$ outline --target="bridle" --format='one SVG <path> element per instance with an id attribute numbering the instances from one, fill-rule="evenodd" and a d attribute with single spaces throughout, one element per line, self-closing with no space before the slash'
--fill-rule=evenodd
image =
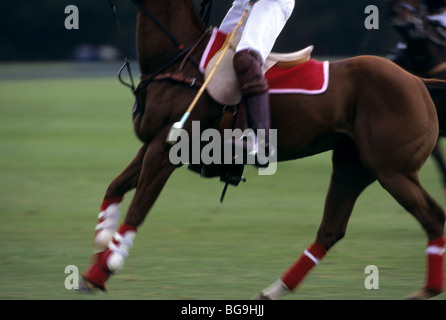
<path id="1" fill-rule="evenodd" d="M 140 76 L 141 80 L 137 87 L 135 88 L 129 60 L 127 52 L 125 48 L 124 41 L 118 18 L 116 6 L 113 2 L 113 0 L 109 0 L 110 7 L 112 10 L 114 17 L 123 52 L 125 56 L 124 63 L 118 73 L 118 78 L 121 83 L 131 89 L 136 98 L 146 88 L 148 84 L 154 81 L 170 80 L 180 82 L 192 87 L 195 86 L 201 86 L 201 81 L 195 78 L 191 78 L 185 77 L 182 73 L 182 69 L 186 61 L 190 58 L 192 53 L 198 46 L 209 32 L 207 29 L 196 42 L 188 46 L 186 46 L 176 39 L 159 21 L 144 6 L 140 0 L 132 0 L 136 7 L 161 30 L 166 37 L 171 40 L 173 46 L 177 49 L 177 53 L 156 71 L 150 74 L 143 74 Z M 200 16 L 205 24 L 206 26 L 208 24 L 212 5 L 212 0 L 202 0 Z M 181 60 L 183 59 L 178 70 L 171 73 L 163 73 L 167 68 Z M 127 69 L 130 79 L 130 83 L 125 82 L 122 78 L 122 73 L 124 69 Z M 192 60 L 196 65 L 197 63 Z"/>

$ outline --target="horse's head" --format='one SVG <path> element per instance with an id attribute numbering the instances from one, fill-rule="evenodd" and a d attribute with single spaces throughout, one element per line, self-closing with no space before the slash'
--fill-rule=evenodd
<path id="1" fill-rule="evenodd" d="M 431 2 L 424 0 L 390 0 L 388 1 L 390 9 L 393 25 L 407 41 L 410 41 L 427 38 L 427 29 L 430 29 L 427 16 L 433 11 L 429 10 L 433 7 Z M 427 4 L 431 3 L 431 5 Z"/>
<path id="2" fill-rule="evenodd" d="M 424 16 L 434 14 L 441 10 L 445 8 L 445 0 L 388 0 L 389 7 L 390 7 L 394 25 L 402 27 L 416 23 L 417 19 Z"/>
<path id="3" fill-rule="evenodd" d="M 430 40 L 438 44 L 438 42 L 436 38 L 443 39 L 444 35 L 437 35 L 438 31 L 430 19 L 429 16 L 437 14 L 445 9 L 445 0 L 388 0 L 388 5 L 390 9 L 392 18 L 393 25 L 407 41 Z"/>
<path id="4" fill-rule="evenodd" d="M 392 21 L 394 26 L 402 28 L 405 28 L 413 26 L 420 22 L 419 21 L 422 11 L 422 1 L 418 0 L 389 0 L 389 6 L 391 11 Z"/>

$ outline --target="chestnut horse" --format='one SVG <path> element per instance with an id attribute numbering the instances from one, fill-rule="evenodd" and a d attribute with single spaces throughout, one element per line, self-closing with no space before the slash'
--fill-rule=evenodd
<path id="1" fill-rule="evenodd" d="M 443 230 L 445 217 L 444 212 L 422 186 L 418 176 L 419 171 L 435 146 L 438 136 L 438 122 L 434 104 L 424 82 L 386 59 L 372 56 L 363 56 L 333 62 L 329 64 L 330 83 L 325 93 L 317 95 L 286 94 L 270 96 L 272 128 L 277 129 L 277 161 L 297 159 L 333 149 L 332 176 L 321 223 L 314 242 L 282 276 L 279 281 L 289 291 L 293 290 L 310 270 L 345 234 L 348 221 L 356 200 L 363 190 L 376 180 L 421 224 L 428 238 L 428 265 L 426 286 L 414 296 L 420 298 L 431 297 L 443 291 L 443 256 L 441 251 L 444 246 Z M 83 275 L 82 290 L 104 289 L 107 278 L 122 267 L 139 227 L 154 204 L 169 177 L 176 168 L 169 159 L 170 146 L 166 141 L 171 126 L 182 117 L 203 82 L 203 77 L 196 65 L 202 55 L 209 37 L 191 0 L 142 0 L 137 2 L 137 45 L 139 65 L 144 78 L 136 91 L 137 102 L 134 109 L 134 131 L 143 144 L 133 160 L 109 185 L 103 200 L 94 239 L 97 252 L 90 267 Z M 193 121 L 199 121 L 201 130 L 218 127 L 222 117 L 222 107 L 208 95 L 203 94 L 183 128 L 190 134 Z M 124 220 L 118 228 L 119 205 L 125 193 L 134 187 L 136 190 Z M 276 297 L 263 290 L 259 298 L 265 299 Z"/>
<path id="2" fill-rule="evenodd" d="M 408 71 L 418 76 L 425 78 L 434 78 L 446 80 L 446 38 L 443 33 L 446 28 L 440 25 L 437 21 L 428 19 L 428 9 L 423 1 L 419 0 L 389 0 L 388 3 L 392 18 L 392 24 L 401 36 L 404 47 L 398 46 L 394 55 L 390 59 Z M 440 137 L 446 136 L 446 91 L 440 91 L 432 91 L 431 95 L 436 106 L 439 120 Z M 446 163 L 440 145 L 437 144 L 432 154 L 442 175 L 442 180 L 444 192 L 446 195 Z"/>

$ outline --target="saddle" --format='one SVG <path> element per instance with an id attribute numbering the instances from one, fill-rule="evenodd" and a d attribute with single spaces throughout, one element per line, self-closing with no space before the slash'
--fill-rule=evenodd
<path id="1" fill-rule="evenodd" d="M 224 105 L 236 105 L 240 103 L 242 96 L 240 89 L 238 85 L 235 72 L 233 68 L 233 58 L 235 54 L 235 49 L 240 40 L 241 34 L 236 34 L 232 43 L 229 44 L 229 47 L 221 61 L 219 66 L 213 77 L 210 81 L 206 89 L 210 96 L 216 101 Z M 295 67 L 310 60 L 314 46 L 309 46 L 301 50 L 290 53 L 271 53 L 267 58 L 263 67 L 264 74 L 274 66 L 287 69 Z M 200 64 L 200 69 L 204 71 L 205 79 L 207 79 L 211 71 L 222 53 L 220 49 L 226 45 L 226 42 L 229 36 L 215 28 L 213 34 Z"/>
<path id="2" fill-rule="evenodd" d="M 328 63 L 321 63 L 311 60 L 311 54 L 313 50 L 314 46 L 309 46 L 301 50 L 290 53 L 271 53 L 266 60 L 263 67 L 263 71 L 268 81 L 268 72 L 279 68 L 279 74 L 275 73 L 270 79 L 277 83 L 274 79 L 283 78 L 280 72 L 286 72 L 306 63 L 307 67 L 301 69 L 308 69 L 306 73 L 312 73 L 314 64 L 319 64 L 319 69 L 323 72 L 314 72 L 323 75 L 318 78 L 315 89 L 299 89 L 298 93 L 317 94 L 324 92 L 328 84 Z M 218 68 L 209 82 L 206 88 L 207 92 L 214 100 L 223 105 L 228 106 L 238 106 L 242 99 L 242 94 L 239 87 L 233 65 L 233 58 L 235 54 L 235 49 L 240 40 L 241 35 L 237 34 L 223 57 Z M 228 185 L 238 186 L 241 181 L 245 182 L 246 180 L 243 176 L 244 164 L 212 164 L 208 165 L 200 164 L 189 164 L 188 169 L 197 173 L 202 177 L 209 178 L 220 177 L 220 181 L 225 184 L 220 200 L 222 202 L 225 196 Z M 221 50 L 226 44 L 229 36 L 215 28 L 207 47 L 200 62 L 200 70 L 204 75 L 207 80 L 210 73 L 213 69 L 222 52 Z M 219 128 L 222 133 L 225 128 L 246 128 L 246 122 L 245 116 L 240 108 L 228 108 L 222 117 Z M 322 83 L 318 80 L 322 78 Z"/>

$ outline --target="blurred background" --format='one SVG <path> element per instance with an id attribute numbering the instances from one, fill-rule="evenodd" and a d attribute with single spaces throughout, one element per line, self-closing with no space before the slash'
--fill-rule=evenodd
<path id="1" fill-rule="evenodd" d="M 130 90 L 119 83 L 115 75 L 124 61 L 113 15 L 108 0 L 0 0 L 0 174 L 0 214 L 4 221 L 0 225 L 0 299 L 109 299 L 247 299 L 277 278 L 313 240 L 320 221 L 331 172 L 330 152 L 299 160 L 282 163 L 274 176 L 259 176 L 254 168 L 246 168 L 248 183 L 229 189 L 223 205 L 218 202 L 223 186 L 217 179 L 199 179 L 185 168 L 178 169 L 168 182 L 150 215 L 141 228 L 124 269 L 109 282 L 109 293 L 89 296 L 78 295 L 64 287 L 66 266 L 75 265 L 81 273 L 89 266 L 93 235 L 100 203 L 107 185 L 133 158 L 141 144 L 134 134 L 131 114 L 134 98 Z M 331 253 L 298 291 L 285 299 L 400 299 L 423 285 L 425 264 L 425 237 L 419 225 L 377 183 L 367 189 L 358 201 L 349 226 L 348 235 Z M 400 39 L 392 29 L 384 0 L 296 0 L 296 9 L 273 50 L 280 52 L 294 51 L 313 44 L 315 58 L 333 59 L 362 54 L 387 55 Z M 130 59 L 135 59 L 135 6 L 130 0 L 114 0 Z M 445 201 L 436 164 L 428 160 L 421 176 L 425 187 L 443 205 Z M 364 267 L 375 264 L 380 270 L 380 290 L 367 290 L 364 286 Z M 231 5 L 232 0 L 214 0 L 210 24 L 217 27 Z M 364 8 L 373 4 L 379 8 L 379 30 L 366 30 Z M 66 18 L 65 7 L 75 4 L 79 11 L 79 29 L 67 30 L 64 24 Z M 131 191 L 122 204 L 122 218 L 132 199 Z M 195 0 L 198 9 L 201 0 Z"/>
<path id="2" fill-rule="evenodd" d="M 108 0 L 29 0 L 27 1 L 1 1 L 0 6 L 0 61 L 59 60 L 109 60 L 120 58 L 121 52 L 112 13 L 110 9 Z M 396 44 L 397 36 L 391 27 L 384 0 L 324 0 L 302 1 L 297 0 L 293 15 L 276 44 L 275 51 L 294 51 L 311 44 L 315 45 L 314 55 L 319 56 L 349 56 L 361 54 L 375 54 L 384 55 Z M 135 30 L 135 5 L 129 0 L 114 0 L 118 9 L 118 13 L 127 47 L 131 58 L 135 58 L 134 34 Z M 231 0 L 214 0 L 210 24 L 217 27 L 231 4 Z M 364 21 L 368 15 L 363 12 L 368 5 L 374 5 L 379 8 L 380 26 L 379 30 L 367 30 L 364 26 Z M 76 5 L 79 10 L 79 30 L 67 30 L 63 25 L 67 16 L 64 12 L 67 5 Z M 195 0 L 198 9 L 201 0 Z"/>

